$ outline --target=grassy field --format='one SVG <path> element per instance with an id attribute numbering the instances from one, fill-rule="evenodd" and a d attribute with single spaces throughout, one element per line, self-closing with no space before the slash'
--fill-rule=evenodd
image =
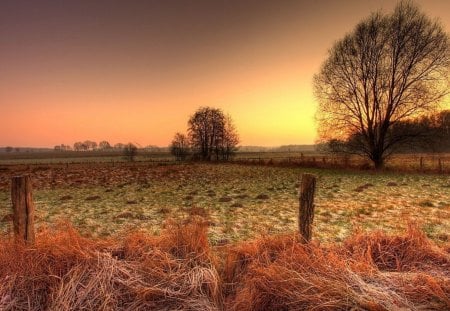
<path id="1" fill-rule="evenodd" d="M 29 173 L 33 176 L 37 226 L 56 224 L 61 219 L 69 220 L 82 234 L 96 236 L 110 236 L 137 229 L 153 234 L 161 231 L 166 219 L 184 219 L 189 215 L 196 214 L 206 217 L 209 223 L 209 239 L 213 245 L 221 245 L 228 242 L 246 239 L 264 234 L 282 233 L 295 231 L 297 224 L 298 194 L 299 178 L 303 172 L 314 173 L 318 178 L 314 238 L 322 242 L 341 241 L 357 229 L 366 230 L 383 229 L 390 233 L 398 233 L 405 229 L 408 221 L 418 222 L 429 237 L 439 243 L 450 240 L 450 175 L 407 174 L 297 168 L 293 167 L 257 166 L 229 164 L 187 164 L 158 166 L 146 163 L 122 164 L 97 163 L 86 164 L 27 166 L 7 167 L 0 171 L 0 231 L 7 232 L 10 226 L 10 177 L 15 174 Z"/>
<path id="2" fill-rule="evenodd" d="M 238 151 L 232 159 L 234 163 L 243 164 L 290 166 L 294 165 L 305 167 L 350 169 L 370 169 L 371 165 L 368 160 L 359 156 L 347 156 L 322 153 L 310 146 L 303 151 Z M 94 151 L 70 151 L 12 152 L 0 152 L 0 166 L 35 165 L 33 166 L 76 164 L 120 164 L 128 161 L 123 155 L 122 151 L 115 150 L 107 151 L 98 150 Z M 395 154 L 388 159 L 384 170 L 410 172 L 427 172 L 450 173 L 450 153 L 414 153 L 412 154 Z M 163 150 L 159 151 L 140 150 L 134 160 L 138 162 L 145 162 L 149 164 L 173 164 L 179 162 L 168 152 Z"/>
<path id="3" fill-rule="evenodd" d="M 97 163 L 0 166 L 0 232 L 0 279 L 0 310 L 207 310 L 211 311 L 324 310 L 448 310 L 450 306 L 450 175 L 318 169 L 276 166 L 225 164 L 176 164 L 157 165 L 146 162 L 126 163 Z M 11 234 L 10 177 L 19 174 L 29 174 L 33 177 L 37 231 L 35 244 L 30 247 L 16 242 Z M 299 178 L 305 171 L 318 176 L 313 241 L 307 245 L 300 243 L 296 234 Z"/>

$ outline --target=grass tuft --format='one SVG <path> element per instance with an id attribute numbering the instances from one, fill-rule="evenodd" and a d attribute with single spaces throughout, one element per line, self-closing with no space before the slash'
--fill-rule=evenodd
<path id="1" fill-rule="evenodd" d="M 417 227 L 411 225 L 404 235 L 389 236 L 380 231 L 369 233 L 356 233 L 340 244 L 321 245 L 315 242 L 305 245 L 297 242 L 297 234 L 274 235 L 213 248 L 209 245 L 207 237 L 207 220 L 194 208 L 188 219 L 181 221 L 167 221 L 161 235 L 156 236 L 135 232 L 120 238 L 99 239 L 83 237 L 67 223 L 54 228 L 40 228 L 34 247 L 18 244 L 9 236 L 0 237 L 0 310 L 253 310 L 450 310 L 450 244 L 436 245 Z"/>

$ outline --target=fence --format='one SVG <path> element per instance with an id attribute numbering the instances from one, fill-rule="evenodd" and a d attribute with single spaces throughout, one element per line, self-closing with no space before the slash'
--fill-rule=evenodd
<path id="1" fill-rule="evenodd" d="M 233 159 L 234 163 L 244 164 L 263 165 L 298 166 L 305 167 L 330 168 L 343 168 L 366 169 L 372 168 L 370 161 L 365 158 L 357 156 L 342 156 L 320 155 L 309 155 L 305 156 L 288 157 L 284 156 L 264 157 L 237 157 Z M 390 158 L 386 161 L 385 168 L 389 170 L 410 171 L 429 172 L 450 173 L 450 154 L 398 154 Z"/>
<path id="2" fill-rule="evenodd" d="M 11 197 L 13 216 L 12 218 L 14 231 L 14 237 L 17 242 L 32 245 L 35 241 L 34 214 L 34 205 L 32 193 L 32 181 L 29 175 L 15 176 L 11 178 Z M 312 237 L 312 233 L 314 214 L 314 198 L 316 183 L 316 177 L 311 174 L 303 174 L 299 191 L 299 205 L 298 218 L 299 240 L 303 243 L 308 243 Z"/>
<path id="3" fill-rule="evenodd" d="M 266 153 L 262 152 L 257 156 L 253 153 L 249 154 L 239 153 L 230 161 L 231 163 L 251 165 L 268 165 L 309 167 L 318 168 L 338 168 L 369 169 L 373 167 L 368 159 L 357 156 L 339 156 L 324 154 L 314 154 L 286 156 L 284 153 Z M 62 161 L 59 159 L 40 159 L 37 161 L 29 160 L 21 162 L 8 162 L 0 163 L 0 169 L 9 167 L 24 166 L 28 168 L 50 165 L 63 166 L 67 167 L 77 165 L 109 165 L 113 167 L 117 165 L 126 166 L 135 166 L 152 164 L 155 165 L 167 165 L 189 163 L 189 161 L 179 161 L 174 158 L 166 157 L 150 158 L 146 157 L 132 162 L 117 158 L 79 158 L 75 160 L 69 159 Z M 446 153 L 440 154 L 397 154 L 388 159 L 385 166 L 387 170 L 410 171 L 427 172 L 450 173 L 450 154 Z"/>

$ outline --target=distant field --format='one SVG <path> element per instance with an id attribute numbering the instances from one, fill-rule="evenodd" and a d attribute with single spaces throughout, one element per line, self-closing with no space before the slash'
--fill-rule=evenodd
<path id="1" fill-rule="evenodd" d="M 5 153 L 7 152 L 0 153 L 0 165 L 33 164 L 59 164 L 72 163 L 101 162 L 122 162 L 126 161 L 122 151 L 85 151 L 87 152 L 79 151 L 46 151 L 42 152 L 15 152 Z M 137 161 L 174 160 L 174 159 L 168 152 L 158 152 L 140 151 L 136 159 Z"/>
<path id="2" fill-rule="evenodd" d="M 341 241 L 356 229 L 368 230 L 381 229 L 394 233 L 402 232 L 408 220 L 420 222 L 427 235 L 437 242 L 450 240 L 450 175 L 439 175 L 387 173 L 376 173 L 369 171 L 352 171 L 321 169 L 306 169 L 298 167 L 255 166 L 232 164 L 199 164 L 157 165 L 140 162 L 136 163 L 105 163 L 61 165 L 9 166 L 0 170 L 0 231 L 5 232 L 10 225 L 10 193 L 9 184 L 12 174 L 31 173 L 34 181 L 37 225 L 54 224 L 61 219 L 68 219 L 84 234 L 99 236 L 113 235 L 128 230 L 140 229 L 152 233 L 159 233 L 166 219 L 171 218 L 180 219 L 192 214 L 201 214 L 209 219 L 209 238 L 214 245 L 253 237 L 263 233 L 272 234 L 296 230 L 299 177 L 304 171 L 318 175 L 314 237 L 322 241 Z"/>
<path id="3" fill-rule="evenodd" d="M 309 148 L 302 151 L 253 151 L 237 152 L 232 162 L 244 164 L 284 165 L 323 168 L 346 168 L 367 169 L 371 167 L 370 163 L 367 159 L 356 156 L 345 157 L 321 153 Z M 108 163 L 112 164 L 116 163 L 127 162 L 121 151 L 112 150 L 114 151 L 70 151 L 18 152 L 0 152 L 0 165 L 33 165 L 56 164 L 95 163 Z M 391 170 L 431 172 L 450 173 L 450 153 L 422 154 L 415 154 L 397 154 L 388 159 L 386 163 L 386 169 Z M 169 153 L 165 151 L 154 151 L 140 150 L 135 158 L 135 162 L 144 162 L 166 164 L 177 163 L 176 159 Z"/>

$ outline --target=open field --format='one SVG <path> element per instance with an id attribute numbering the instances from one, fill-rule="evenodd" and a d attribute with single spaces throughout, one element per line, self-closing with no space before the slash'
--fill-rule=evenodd
<path id="1" fill-rule="evenodd" d="M 367 159 L 357 156 L 349 156 L 335 155 L 318 152 L 311 146 L 303 151 L 263 151 L 259 152 L 249 151 L 237 151 L 231 162 L 243 164 L 293 165 L 306 167 L 327 168 L 339 168 L 368 169 L 372 166 Z M 53 151 L 31 152 L 0 152 L 0 166 L 29 165 L 43 165 L 50 164 L 54 165 L 92 163 L 90 164 L 102 163 L 119 164 L 127 161 L 124 157 L 122 151 L 115 150 L 107 151 L 95 150 L 97 151 Z M 388 159 L 385 169 L 390 171 L 429 172 L 450 173 L 450 153 L 414 153 L 412 154 L 395 154 Z M 150 164 L 173 164 L 178 162 L 168 151 L 156 151 L 140 150 L 135 158 L 135 162 L 146 162 Z"/>
<path id="2" fill-rule="evenodd" d="M 229 164 L 187 164 L 158 166 L 145 163 L 115 163 L 84 164 L 4 167 L 0 172 L 0 231 L 7 232 L 10 226 L 10 177 L 15 174 L 30 173 L 34 181 L 34 197 L 36 205 L 36 226 L 56 224 L 61 219 L 69 220 L 82 234 L 96 236 L 109 236 L 137 229 L 153 234 L 161 231 L 165 219 L 183 219 L 192 213 L 208 218 L 209 226 L 208 236 L 213 246 L 266 234 L 284 233 L 296 230 L 298 202 L 299 177 L 304 172 L 310 172 L 318 176 L 314 238 L 320 241 L 341 241 L 357 229 L 366 230 L 383 229 L 390 233 L 398 233 L 405 229 L 408 220 L 419 222 L 428 237 L 439 243 L 450 240 L 450 175 L 442 175 L 378 173 L 363 171 L 325 170 L 292 167 L 256 166 Z"/>

